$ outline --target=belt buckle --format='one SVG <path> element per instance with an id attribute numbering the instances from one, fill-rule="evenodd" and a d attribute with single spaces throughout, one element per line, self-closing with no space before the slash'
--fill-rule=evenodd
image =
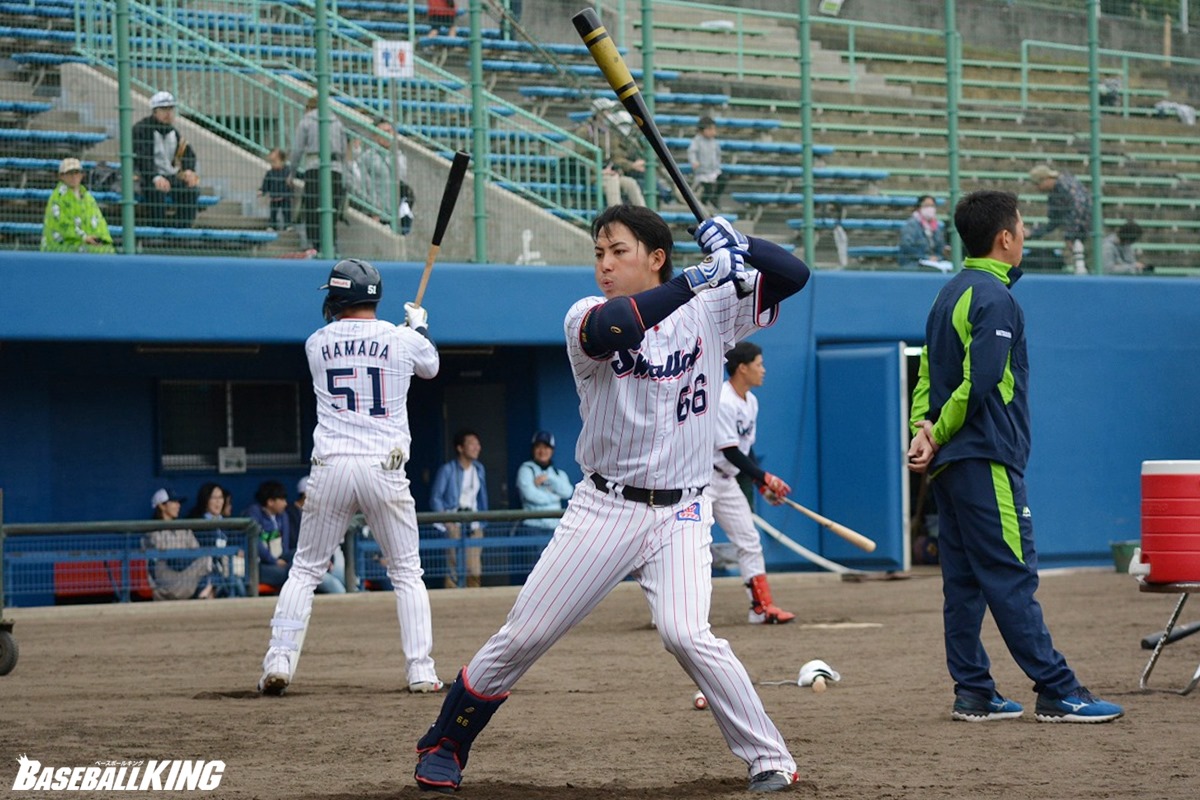
<path id="1" fill-rule="evenodd" d="M 647 503 L 651 508 L 656 507 L 655 500 L 655 490 L 652 488 L 648 490 L 649 492 L 649 497 Z"/>

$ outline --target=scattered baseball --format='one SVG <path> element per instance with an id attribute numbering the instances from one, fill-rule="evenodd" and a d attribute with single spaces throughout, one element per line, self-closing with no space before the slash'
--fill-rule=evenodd
<path id="1" fill-rule="evenodd" d="M 812 682 L 812 691 L 818 693 L 826 691 L 827 687 L 826 680 L 823 675 L 817 675 Z"/>
<path id="2" fill-rule="evenodd" d="M 702 691 L 697 691 L 693 697 L 693 705 L 696 710 L 706 710 L 708 707 L 708 701 Z"/>

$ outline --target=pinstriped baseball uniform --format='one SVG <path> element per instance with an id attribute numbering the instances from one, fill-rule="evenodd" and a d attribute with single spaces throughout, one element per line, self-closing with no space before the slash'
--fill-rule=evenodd
<path id="1" fill-rule="evenodd" d="M 711 482 L 706 492 L 712 502 L 715 519 L 738 550 L 740 575 L 746 579 L 766 573 L 765 562 L 760 538 L 751 516 L 751 509 L 736 479 L 739 469 L 727 460 L 722 450 L 735 445 L 743 454 L 749 454 L 756 439 L 757 398 L 748 390 L 745 398 L 740 397 L 731 384 L 725 380 L 720 391 L 719 418 Z"/>
<path id="2" fill-rule="evenodd" d="M 434 345 L 418 332 L 380 319 L 337 319 L 312 334 L 305 345 L 316 397 L 318 422 L 314 435 L 313 458 L 295 557 L 275 610 L 273 639 L 263 663 L 266 671 L 289 651 L 289 634 L 296 645 L 295 629 L 276 624 L 307 623 L 315 588 L 353 515 L 361 509 L 380 545 L 394 589 L 409 684 L 437 680 L 433 659 L 430 605 L 419 559 L 415 506 L 404 467 L 411 441 L 406 404 L 411 377 L 435 378 L 440 358 Z M 294 660 L 286 674 L 294 673 Z"/>
<path id="3" fill-rule="evenodd" d="M 584 474 L 552 539 L 527 580 L 504 626 L 483 646 L 465 670 L 474 694 L 493 697 L 508 691 L 544 652 L 585 616 L 626 576 L 632 575 L 644 590 L 663 643 L 707 697 L 720 729 L 733 753 L 750 765 L 751 775 L 770 770 L 796 771 L 781 734 L 766 713 L 745 670 L 727 642 L 712 635 L 708 620 L 711 598 L 711 507 L 701 488 L 710 480 L 718 414 L 717 405 L 726 349 L 773 319 L 773 309 L 756 319 L 759 289 L 739 300 L 732 282 L 697 295 L 647 332 L 639 350 L 614 352 L 594 360 L 582 350 L 581 331 L 587 312 L 605 301 L 599 296 L 578 301 L 565 316 L 565 335 L 584 422 L 575 452 Z M 632 501 L 619 493 L 624 487 L 685 490 L 680 501 L 666 507 Z M 596 474 L 608 481 L 609 491 L 601 490 L 594 482 Z"/>

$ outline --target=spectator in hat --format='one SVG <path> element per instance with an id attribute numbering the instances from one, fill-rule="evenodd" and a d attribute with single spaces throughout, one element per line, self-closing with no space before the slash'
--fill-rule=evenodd
<path id="1" fill-rule="evenodd" d="M 561 510 L 563 501 L 571 498 L 574 488 L 568 474 L 551 464 L 555 446 L 555 438 L 549 431 L 539 430 L 533 436 L 531 444 L 531 458 L 519 467 L 517 475 L 517 485 L 523 509 L 535 511 Z M 529 527 L 553 530 L 558 524 L 557 518 L 528 519 L 523 523 Z"/>
<path id="2" fill-rule="evenodd" d="M 198 211 L 199 178 L 196 172 L 196 155 L 194 149 L 174 126 L 176 99 L 170 92 L 160 91 L 152 96 L 150 102 L 151 113 L 133 126 L 132 135 L 135 170 L 146 224 L 158 227 L 191 227 Z M 173 216 L 168 223 L 168 210 L 173 210 Z"/>
<path id="3" fill-rule="evenodd" d="M 149 559 L 147 568 L 154 599 L 210 599 L 216 596 L 216 586 L 212 576 L 213 565 L 211 557 L 173 557 Z M 182 550 L 199 549 L 200 545 L 193 532 L 187 529 L 165 529 L 148 533 L 144 540 L 144 548 L 152 550 Z M 166 488 L 161 488 L 152 495 L 151 504 L 154 520 L 174 521 L 179 518 L 182 505 L 185 498 Z"/>
<path id="4" fill-rule="evenodd" d="M 616 100 L 601 97 L 593 100 L 591 116 L 579 125 L 574 131 L 575 136 L 600 148 L 603 166 L 601 180 L 606 206 L 619 205 L 624 201 L 631 205 L 646 206 L 640 183 L 632 176 L 636 174 L 644 175 L 646 164 L 641 152 L 640 144 L 632 137 L 633 120 L 627 111 L 620 109 Z"/>
<path id="5" fill-rule="evenodd" d="M 1032 168 L 1029 173 L 1030 181 L 1041 191 L 1047 192 L 1047 221 L 1024 232 L 1027 239 L 1039 239 L 1056 230 L 1061 230 L 1064 238 L 1064 257 L 1067 262 L 1067 268 L 1079 275 L 1088 272 L 1085 251 L 1092 224 L 1092 200 L 1086 189 L 1072 174 L 1064 170 L 1056 170 L 1045 164 L 1039 164 Z"/>
<path id="6" fill-rule="evenodd" d="M 1103 242 L 1103 270 L 1105 274 L 1137 274 L 1148 270 L 1135 247 L 1136 242 L 1140 239 L 1143 231 L 1140 225 L 1132 219 L 1127 219 L 1116 231 L 1107 235 Z"/>
<path id="7" fill-rule="evenodd" d="M 78 158 L 65 158 L 60 163 L 58 170 L 58 182 L 52 192 L 45 209 L 41 250 L 47 252 L 115 253 L 107 223 L 99 205 L 89 190 L 83 184 L 83 167 Z"/>
<path id="8" fill-rule="evenodd" d="M 693 173 L 694 189 L 699 192 L 699 200 L 712 211 L 719 209 L 719 199 L 725 188 L 727 177 L 722 174 L 721 146 L 716 137 L 717 129 L 715 121 L 710 116 L 701 116 L 698 122 L 697 133 L 690 142 L 688 149 L 688 159 Z"/>

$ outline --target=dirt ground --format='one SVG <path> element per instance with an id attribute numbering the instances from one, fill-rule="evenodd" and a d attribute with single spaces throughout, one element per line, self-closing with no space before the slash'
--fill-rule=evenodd
<path id="1" fill-rule="evenodd" d="M 900 580 L 844 583 L 829 575 L 777 575 L 772 580 L 778 604 L 798 613 L 797 624 L 767 628 L 745 624 L 745 594 L 735 578 L 715 581 L 713 627 L 733 643 L 800 764 L 801 780 L 792 796 L 820 798 L 990 798 L 1051 800 L 1145 797 L 1194 800 L 1200 792 L 1196 755 L 1200 734 L 1200 690 L 1186 697 L 1136 689 L 1147 655 L 1139 639 L 1163 627 L 1177 596 L 1140 593 L 1130 576 L 1096 572 L 1045 575 L 1039 595 L 1057 645 L 1090 689 L 1126 706 L 1126 718 L 1102 726 L 1035 724 L 1030 684 L 1008 657 L 989 619 L 984 631 L 1001 691 L 1028 706 L 1020 720 L 983 725 L 950 722 L 952 691 L 942 658 L 940 578 L 933 570 Z M 287 696 L 261 699 L 254 691 L 274 602 L 271 598 L 10 610 L 22 655 L 0 688 L 0 796 L 10 796 L 20 753 L 52 766 L 88 766 L 99 760 L 188 758 L 226 761 L 223 781 L 211 797 L 364 800 L 425 797 L 412 782 L 413 744 L 437 715 L 441 696 L 412 696 L 404 691 L 396 618 L 390 593 L 317 597 L 302 664 Z M 660 644 L 637 586 L 626 582 L 526 675 L 473 749 L 459 797 L 503 800 L 745 797 L 745 767 L 730 754 L 708 712 L 691 708 L 693 686 Z M 433 591 L 436 660 L 447 681 L 503 621 L 517 588 Z M 1152 683 L 1185 684 L 1200 660 L 1200 635 L 1167 647 Z M 825 693 L 760 682 L 795 679 L 802 662 L 823 658 L 844 676 Z M 1182 623 L 1196 618 L 1196 608 L 1185 608 Z"/>

